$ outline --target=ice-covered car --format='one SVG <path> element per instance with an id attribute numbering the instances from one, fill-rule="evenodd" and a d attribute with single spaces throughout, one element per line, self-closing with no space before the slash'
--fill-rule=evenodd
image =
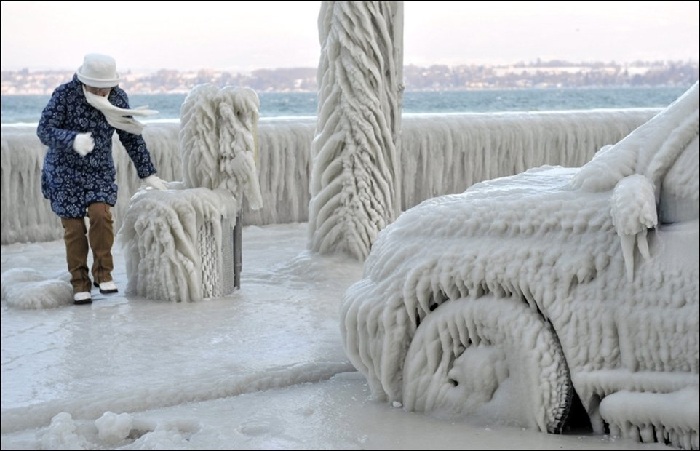
<path id="1" fill-rule="evenodd" d="M 582 425 L 599 434 L 630 437 L 646 442 L 659 442 L 686 449 L 698 449 L 699 274 L 698 259 L 699 212 L 698 83 L 673 103 L 614 145 L 604 147 L 582 168 L 546 166 L 473 185 L 463 193 L 432 198 L 408 210 L 380 233 L 365 263 L 363 277 L 345 291 L 341 311 L 341 331 L 346 352 L 354 366 L 365 375 L 374 397 L 411 410 L 452 417 L 463 415 L 556 434 Z"/>

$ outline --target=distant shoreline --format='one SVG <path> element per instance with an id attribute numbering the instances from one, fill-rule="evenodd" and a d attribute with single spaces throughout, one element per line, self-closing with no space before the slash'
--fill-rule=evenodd
<path id="1" fill-rule="evenodd" d="M 404 65 L 400 75 L 402 84 L 406 92 L 443 92 L 534 89 L 602 88 L 645 87 L 670 87 L 689 86 L 698 79 L 699 67 L 697 61 L 636 61 L 632 63 L 600 62 L 579 63 L 557 60 L 501 65 L 434 65 L 426 66 Z M 195 71 L 184 71 L 163 69 L 150 73 L 128 71 L 120 73 L 120 86 L 130 94 L 151 95 L 186 94 L 198 85 L 209 84 L 220 87 L 229 86 L 248 87 L 260 93 L 317 93 L 319 86 L 317 68 L 279 68 L 254 70 L 247 73 L 236 73 L 224 70 L 206 69 Z M 1 95 L 36 95 L 49 94 L 59 85 L 72 79 L 74 71 L 21 71 L 2 71 Z"/>
<path id="2" fill-rule="evenodd" d="M 639 89 L 666 89 L 687 88 L 690 86 L 682 82 L 675 84 L 641 85 L 631 85 L 627 84 L 615 85 L 565 86 L 547 86 L 525 87 L 494 87 L 472 88 L 430 89 L 406 89 L 403 93 L 443 93 L 480 92 L 509 91 L 542 90 L 542 91 L 557 90 L 575 90 L 628 89 L 632 90 Z M 129 90 L 128 95 L 149 96 L 166 96 L 170 95 L 179 96 L 186 95 L 191 91 L 182 91 L 162 92 Z M 273 94 L 317 94 L 316 90 L 268 90 L 264 91 L 257 91 L 258 93 Z M 19 92 L 10 94 L 1 94 L 2 97 L 19 96 L 49 96 L 52 94 L 39 94 L 28 92 Z"/>

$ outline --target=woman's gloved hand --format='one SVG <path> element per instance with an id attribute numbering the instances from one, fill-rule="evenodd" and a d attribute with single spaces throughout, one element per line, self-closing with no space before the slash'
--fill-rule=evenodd
<path id="1" fill-rule="evenodd" d="M 90 131 L 87 133 L 80 133 L 76 135 L 73 144 L 73 148 L 77 153 L 83 157 L 90 153 L 94 148 L 94 140 Z"/>
<path id="2" fill-rule="evenodd" d="M 154 174 L 142 179 L 146 186 L 157 190 L 167 190 L 168 188 L 166 182 Z"/>

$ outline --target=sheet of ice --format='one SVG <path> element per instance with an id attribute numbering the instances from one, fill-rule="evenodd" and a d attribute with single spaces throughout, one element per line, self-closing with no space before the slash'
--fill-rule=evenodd
<path id="1" fill-rule="evenodd" d="M 241 290 L 229 297 L 192 304 L 152 301 L 125 295 L 125 255 L 120 247 L 115 247 L 115 278 L 121 293 L 97 298 L 91 306 L 48 308 L 37 310 L 17 309 L 2 302 L 1 449 L 547 449 L 670 450 L 668 446 L 575 431 L 562 435 L 548 435 L 514 426 L 503 427 L 484 416 L 449 420 L 408 412 L 373 398 L 363 374 L 354 371 L 342 348 L 338 325 L 339 294 L 362 276 L 362 265 L 352 258 L 313 255 L 306 250 L 307 223 L 244 227 L 244 261 Z M 57 278 L 65 271 L 63 242 L 2 245 L 1 272 L 26 269 Z"/>

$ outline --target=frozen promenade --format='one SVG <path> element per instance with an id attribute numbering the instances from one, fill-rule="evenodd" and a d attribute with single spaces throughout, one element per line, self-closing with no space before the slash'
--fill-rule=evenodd
<path id="1" fill-rule="evenodd" d="M 230 297 L 186 304 L 153 301 L 125 296 L 126 272 L 122 250 L 115 244 L 115 278 L 121 293 L 107 296 L 97 295 L 92 305 L 21 311 L 2 302 L 2 449 L 472 449 L 669 449 L 662 445 L 647 445 L 611 437 L 570 434 L 558 436 L 487 424 L 468 419 L 463 422 L 446 421 L 409 412 L 372 400 L 364 378 L 352 367 L 344 354 L 339 328 L 339 305 L 346 287 L 361 277 L 362 264 L 342 257 L 322 257 L 306 251 L 307 223 L 243 228 L 243 266 L 240 290 Z M 65 264 L 63 242 L 2 245 L 2 273 L 14 268 L 31 268 L 56 277 L 63 275 Z M 127 436 L 117 439 L 99 434 L 95 422 L 107 412 L 126 413 L 132 425 Z M 50 422 L 58 413 L 67 412 L 73 417 L 67 428 Z"/>

